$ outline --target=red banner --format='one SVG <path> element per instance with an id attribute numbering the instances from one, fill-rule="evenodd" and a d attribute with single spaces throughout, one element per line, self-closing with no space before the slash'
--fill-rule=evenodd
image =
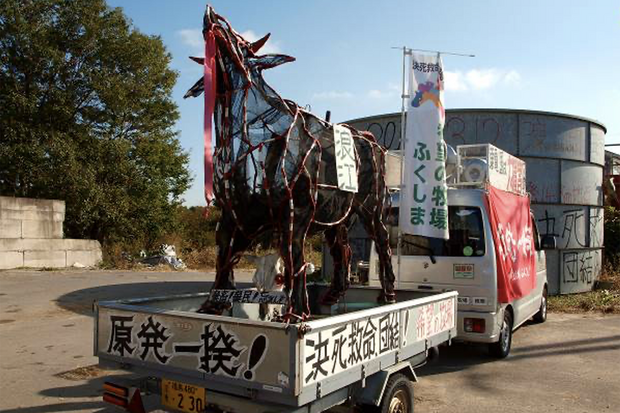
<path id="1" fill-rule="evenodd" d="M 212 120 L 214 111 L 216 96 L 216 77 L 215 67 L 216 45 L 213 32 L 210 30 L 205 39 L 204 77 L 205 116 L 204 123 L 204 180 L 205 198 L 207 203 L 207 207 L 211 205 L 214 197 L 213 190 L 213 167 L 212 144 Z"/>
<path id="2" fill-rule="evenodd" d="M 489 186 L 487 200 L 491 226 L 494 241 L 498 272 L 497 276 L 498 284 L 498 299 L 500 303 L 507 303 L 524 296 L 534 289 L 536 282 L 536 261 L 530 210 L 530 197 L 517 195 Z"/>

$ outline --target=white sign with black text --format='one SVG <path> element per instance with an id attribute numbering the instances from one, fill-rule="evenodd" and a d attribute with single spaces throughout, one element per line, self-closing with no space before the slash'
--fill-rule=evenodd
<path id="1" fill-rule="evenodd" d="M 350 129 L 342 125 L 333 124 L 334 134 L 334 140 L 337 174 L 338 188 L 343 191 L 358 193 L 358 180 L 356 154 L 354 141 Z"/>

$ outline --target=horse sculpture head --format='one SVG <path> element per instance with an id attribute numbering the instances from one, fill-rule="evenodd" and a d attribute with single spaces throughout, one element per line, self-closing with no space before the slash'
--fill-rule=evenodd
<path id="1" fill-rule="evenodd" d="M 217 85 L 219 93 L 225 92 L 225 87 L 228 86 L 233 89 L 246 88 L 252 83 L 252 78 L 259 74 L 262 70 L 275 67 L 296 60 L 292 56 L 277 54 L 258 55 L 259 50 L 266 44 L 271 34 L 267 34 L 259 40 L 252 42 L 248 41 L 235 31 L 227 20 L 216 13 L 211 6 L 207 6 L 203 20 L 203 36 L 207 45 L 207 53 L 214 53 Z M 196 97 L 204 92 L 204 78 L 200 78 L 188 91 L 184 97 Z M 204 58 L 190 57 L 197 63 L 204 65 Z M 208 50 L 210 46 L 214 50 Z"/>

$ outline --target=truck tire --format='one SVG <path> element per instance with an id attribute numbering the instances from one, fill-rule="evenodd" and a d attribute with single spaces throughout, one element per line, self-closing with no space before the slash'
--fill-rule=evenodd
<path id="1" fill-rule="evenodd" d="M 508 309 L 504 309 L 504 317 L 500 334 L 498 342 L 493 343 L 489 344 L 489 351 L 492 356 L 496 358 L 501 359 L 505 358 L 509 355 L 511 347 L 512 336 L 513 318 L 511 313 Z"/>
<path id="2" fill-rule="evenodd" d="M 386 385 L 385 389 L 378 411 L 382 413 L 413 413 L 414 409 L 414 391 L 413 384 L 409 378 L 403 374 L 397 373 L 390 377 Z"/>
<path id="3" fill-rule="evenodd" d="M 534 315 L 533 320 L 536 323 L 542 323 L 546 321 L 547 317 L 547 300 L 548 296 L 547 287 L 545 286 L 543 290 L 543 293 L 541 299 L 541 304 L 538 312 Z"/>

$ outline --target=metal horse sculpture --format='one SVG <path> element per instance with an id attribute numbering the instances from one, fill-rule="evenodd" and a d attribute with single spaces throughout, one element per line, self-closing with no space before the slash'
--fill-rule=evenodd
<path id="1" fill-rule="evenodd" d="M 380 258 L 381 300 L 391 302 L 395 301 L 393 272 L 387 230 L 383 223 L 388 197 L 385 181 L 385 153 L 370 133 L 360 132 L 346 125 L 353 137 L 359 185 L 358 193 L 345 192 L 338 189 L 333 126 L 301 108 L 292 101 L 281 98 L 263 79 L 262 71 L 295 59 L 284 55 L 257 55 L 258 50 L 266 43 L 269 35 L 253 43 L 248 42 L 232 28 L 228 22 L 207 6 L 204 18 L 203 37 L 215 41 L 216 94 L 214 111 L 216 144 L 214 156 L 214 194 L 223 213 L 216 232 L 218 252 L 214 289 L 235 289 L 233 267 L 258 235 L 267 231 L 277 236 L 280 254 L 285 264 L 285 291 L 288 295 L 288 308 L 284 316 L 287 321 L 303 319 L 310 314 L 306 286 L 306 263 L 304 257 L 304 242 L 306 237 L 324 231 L 335 265 L 330 291 L 321 299 L 325 303 L 334 303 L 344 294 L 349 282 L 351 251 L 348 244 L 347 226 L 353 215 L 357 215 L 374 241 Z M 201 78 L 185 95 L 195 97 L 204 92 L 205 84 Z M 200 311 L 217 312 L 223 310 L 207 300 Z M 204 63 L 204 59 L 192 58 L 199 63 Z"/>

